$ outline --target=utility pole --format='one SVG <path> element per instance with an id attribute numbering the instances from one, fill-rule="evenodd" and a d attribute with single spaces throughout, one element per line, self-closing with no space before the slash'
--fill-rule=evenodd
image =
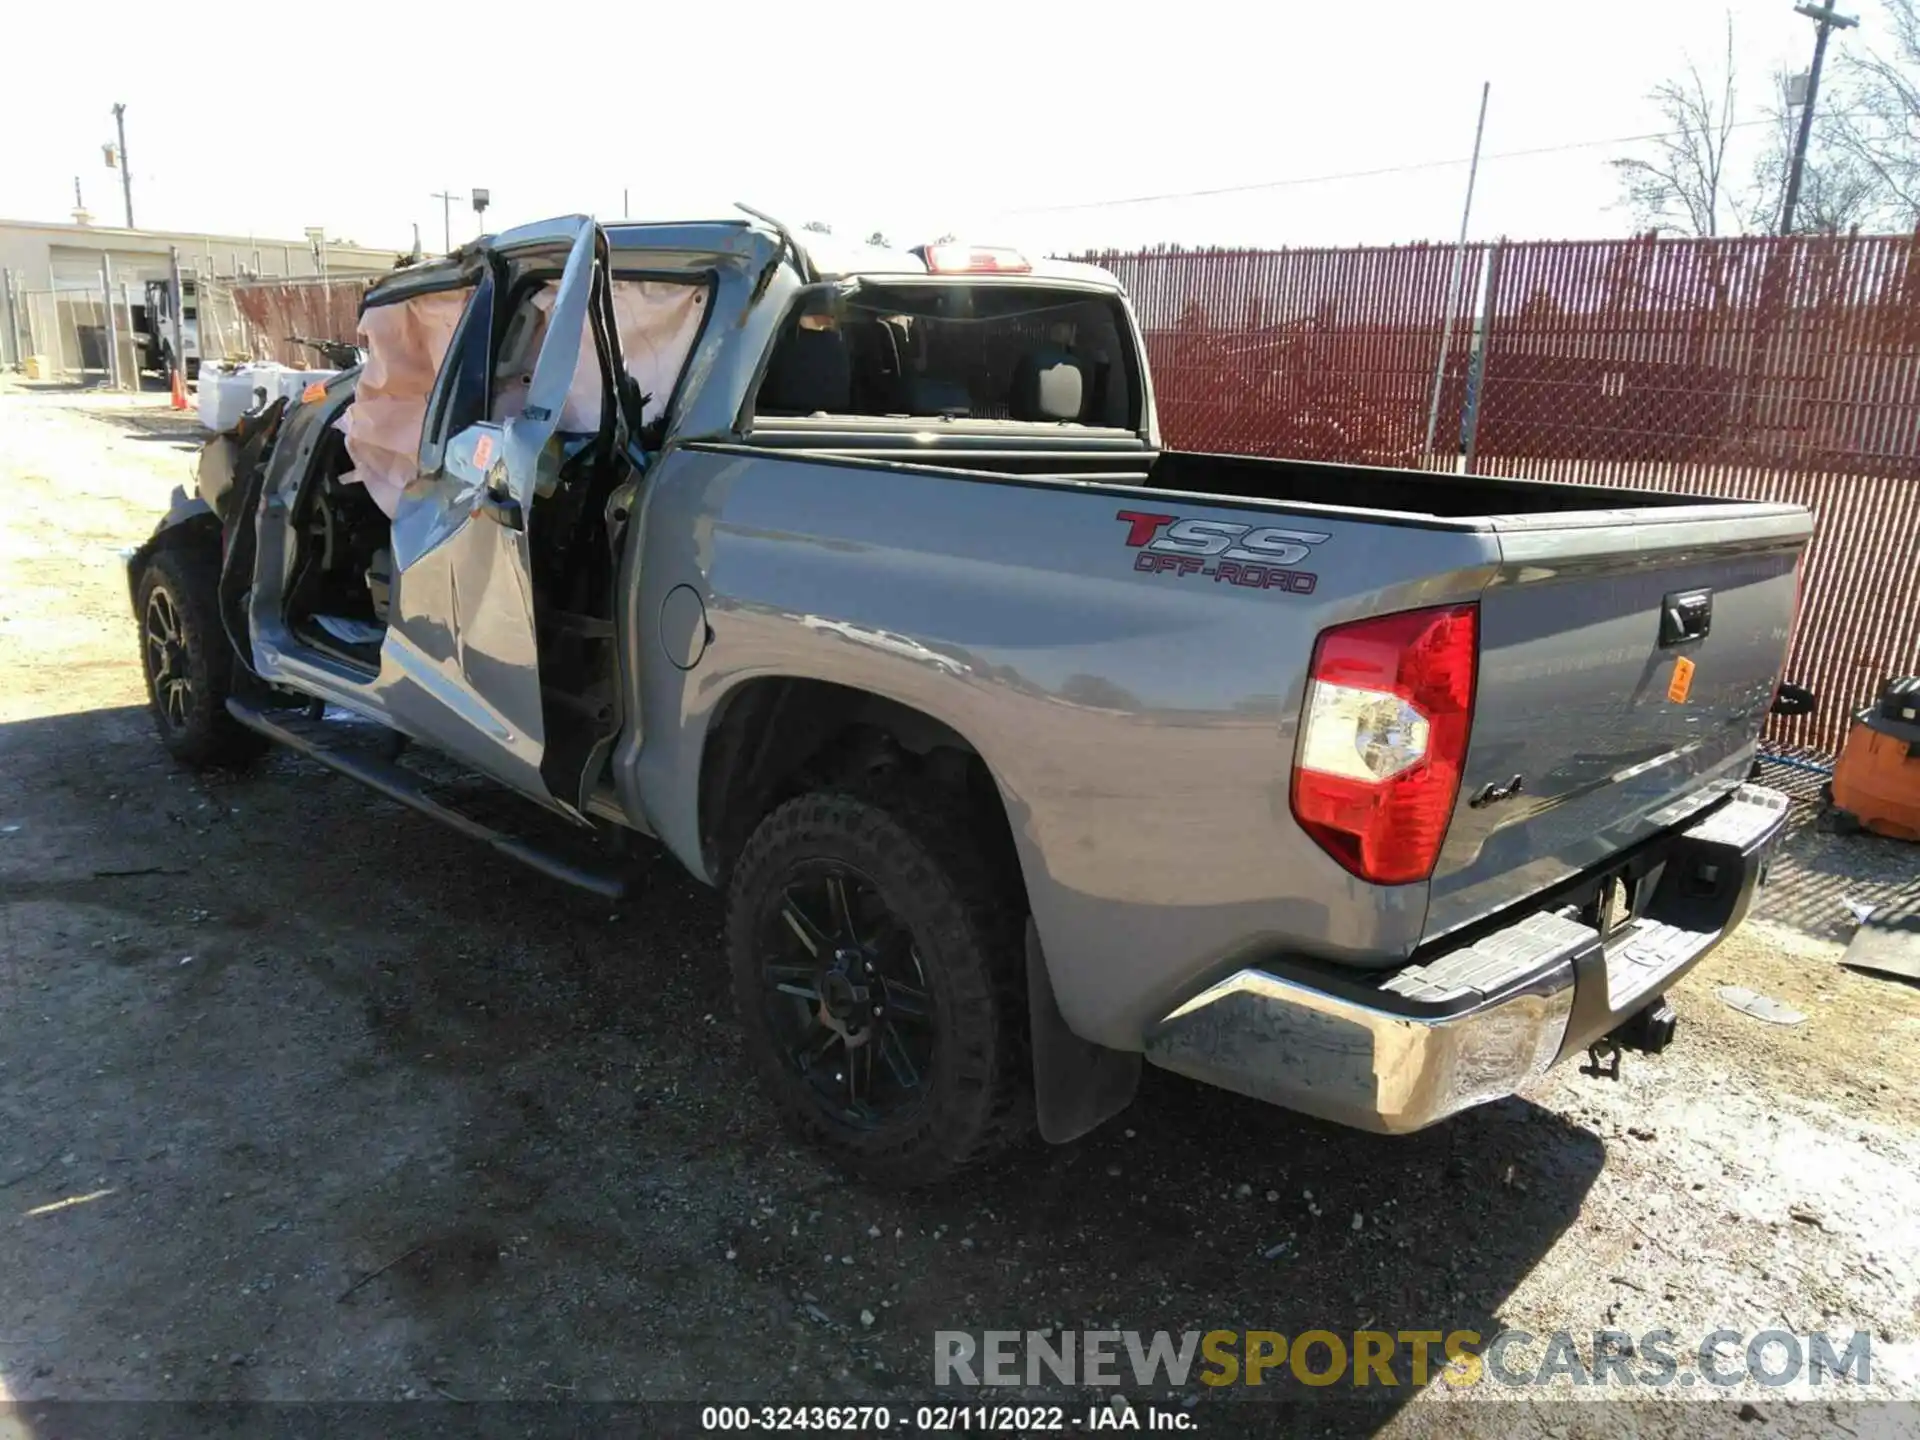
<path id="1" fill-rule="evenodd" d="M 465 200 L 467 196 L 446 192 L 432 192 L 431 198 L 441 199 L 443 203 L 443 231 L 444 253 L 451 254 L 450 205 L 455 201 Z"/>
<path id="2" fill-rule="evenodd" d="M 126 228 L 131 229 L 135 228 L 131 194 L 131 181 L 125 137 L 124 114 L 126 106 L 122 103 L 115 103 L 112 108 L 118 130 L 118 156 L 122 177 Z"/>
<path id="3" fill-rule="evenodd" d="M 177 246 L 169 245 L 169 296 L 172 343 L 171 353 L 173 366 L 177 367 L 183 390 L 186 380 L 183 309 L 184 305 L 184 290 Z"/>
<path id="4" fill-rule="evenodd" d="M 1461 275 L 1491 83 L 1484 81 L 1459 234 L 1450 272 L 1441 344 L 1431 396 L 1424 453 L 1431 454 L 1435 445 L 1439 407 L 1442 395 L 1447 356 L 1450 348 L 1458 302 L 1457 293 Z"/>
<path id="5" fill-rule="evenodd" d="M 106 386 L 113 389 L 121 388 L 118 324 L 113 303 L 113 282 L 110 256 L 103 251 L 100 266 L 104 324 L 102 328 L 106 350 L 105 358 Z"/>
<path id="6" fill-rule="evenodd" d="M 15 305 L 13 273 L 11 269 L 0 268 L 0 309 L 4 309 L 6 329 L 0 335 L 0 369 L 10 365 L 18 365 L 23 361 Z"/>
<path id="7" fill-rule="evenodd" d="M 1803 3 L 1795 6 L 1795 13 L 1816 21 L 1817 36 L 1782 208 L 1779 228 L 1782 235 L 1792 235 L 1825 54 L 1830 34 L 1834 29 L 1849 29 L 1857 26 L 1857 19 L 1839 14 L 1832 6 Z"/>

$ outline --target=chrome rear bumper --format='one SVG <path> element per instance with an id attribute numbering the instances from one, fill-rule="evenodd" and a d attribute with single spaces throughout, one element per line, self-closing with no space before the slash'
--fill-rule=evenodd
<path id="1" fill-rule="evenodd" d="M 1238 970 L 1172 1011 L 1146 1036 L 1146 1058 L 1161 1067 L 1331 1121 L 1387 1134 L 1416 1130 L 1472 1105 L 1511 1094 L 1570 1052 L 1581 1050 L 1631 1017 L 1706 956 L 1744 918 L 1786 819 L 1786 797 L 1748 784 L 1701 819 L 1635 853 L 1627 869 L 1644 903 L 1606 940 L 1569 905 L 1530 915 L 1503 929 L 1386 975 L 1360 975 L 1323 966 L 1284 965 Z"/>

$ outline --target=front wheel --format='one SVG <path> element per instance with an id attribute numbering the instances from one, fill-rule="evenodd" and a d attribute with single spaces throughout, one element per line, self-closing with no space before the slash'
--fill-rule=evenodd
<path id="1" fill-rule="evenodd" d="M 235 721 L 225 707 L 234 682 L 235 659 L 218 615 L 218 568 L 211 560 L 184 547 L 157 551 L 141 576 L 136 603 L 150 708 L 159 737 L 176 760 L 197 768 L 238 768 L 259 757 L 271 742 Z"/>
<path id="2" fill-rule="evenodd" d="M 761 821 L 735 865 L 728 896 L 728 946 L 736 1001 L 757 1077 L 792 1129 L 864 1178 L 895 1185 L 930 1184 L 1008 1147 L 1031 1127 L 1032 1101 L 1025 1024 L 1021 906 L 999 891 L 964 816 L 912 790 L 876 796 L 817 792 L 787 802 Z"/>

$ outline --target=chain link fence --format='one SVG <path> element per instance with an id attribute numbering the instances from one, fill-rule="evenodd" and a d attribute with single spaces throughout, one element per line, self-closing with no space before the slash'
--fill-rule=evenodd
<path id="1" fill-rule="evenodd" d="M 103 383 L 116 376 L 121 384 L 131 387 L 149 363 L 141 328 L 145 301 L 135 286 L 115 285 L 110 306 L 106 291 L 98 285 L 88 289 L 64 285 L 55 289 L 31 289 L 16 285 L 10 306 L 13 337 L 4 347 L 12 363 L 24 363 L 28 356 L 42 357 L 51 368 L 51 376 Z"/>
<path id="2" fill-rule="evenodd" d="M 275 360 L 293 367 L 311 368 L 322 362 L 316 351 L 299 340 L 354 341 L 361 299 L 378 274 L 348 276 L 262 279 L 189 276 L 188 313 L 195 323 L 200 356 L 209 361 Z M 25 365 L 30 356 L 44 363 L 49 377 L 104 384 L 110 376 L 109 349 L 117 353 L 119 382 L 131 389 L 142 372 L 158 373 L 162 357 L 151 338 L 144 283 L 114 284 L 111 328 L 104 286 L 64 282 L 54 289 L 27 287 L 11 276 L 6 294 L 0 294 L 0 365 Z"/>
<path id="3" fill-rule="evenodd" d="M 149 282 L 156 280 L 151 256 L 134 256 L 112 266 L 111 281 L 76 275 L 68 258 L 52 267 L 51 284 L 29 285 L 17 271 L 0 271 L 0 365 L 27 366 L 31 360 L 51 378 L 106 384 L 110 329 L 119 363 L 116 378 L 122 386 L 133 388 L 142 372 L 160 373 L 161 347 L 148 312 Z M 319 362 L 316 352 L 293 338 L 352 342 L 365 289 L 387 271 L 361 267 L 342 273 L 303 276 L 218 273 L 183 263 L 185 316 L 195 329 L 188 352 L 208 361 L 274 360 L 307 369 Z M 196 256 L 201 262 L 226 264 L 243 258 L 238 252 Z M 110 289 L 113 325 L 107 324 Z"/>

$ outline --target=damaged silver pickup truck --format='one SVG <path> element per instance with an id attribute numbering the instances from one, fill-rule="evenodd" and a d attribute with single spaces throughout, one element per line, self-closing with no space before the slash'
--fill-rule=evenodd
<path id="1" fill-rule="evenodd" d="M 381 280 L 359 322 L 366 362 L 209 445 L 198 484 L 131 560 L 130 581 L 159 735 L 182 762 L 232 767 L 278 741 L 562 880 L 613 895 L 626 882 L 614 847 L 575 852 L 451 809 L 406 756 L 407 743 L 446 753 L 566 821 L 584 843 L 645 834 L 725 895 L 727 951 L 748 1055 L 770 1097 L 798 1131 L 868 1177 L 925 1183 L 1039 1130 L 1069 1140 L 1127 1105 L 1145 1061 L 1311 1114 L 1381 1132 L 1406 1132 L 1522 1087 L 1560 1058 L 1671 1038 L 1663 991 L 1742 920 L 1786 813 L 1781 797 L 1746 783 L 1786 651 L 1810 517 L 1803 508 L 1617 489 L 1177 452 L 1161 447 L 1140 332 L 1120 285 L 1103 270 L 966 245 L 832 253 L 763 219 L 601 227 L 578 217 L 515 230 Z"/>

